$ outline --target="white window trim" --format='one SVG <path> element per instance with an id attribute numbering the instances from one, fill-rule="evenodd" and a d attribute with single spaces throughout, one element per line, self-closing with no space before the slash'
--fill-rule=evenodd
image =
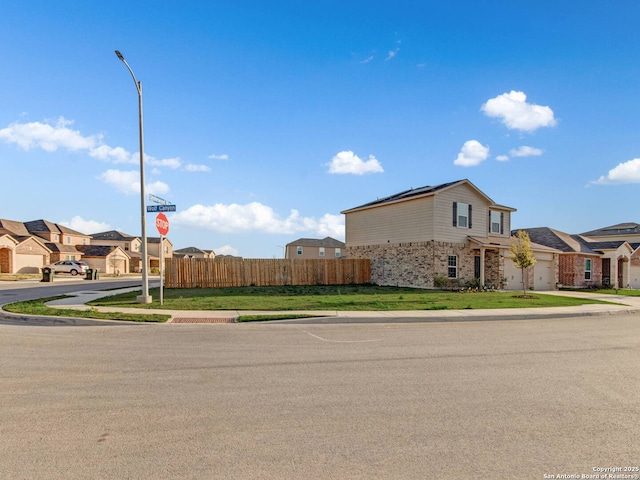
<path id="1" fill-rule="evenodd" d="M 502 217 L 501 212 L 493 210 L 491 211 L 490 212 L 490 233 L 496 234 L 500 234 L 502 229 L 502 227 L 501 223 Z M 494 222 L 494 214 L 496 217 L 497 215 L 497 222 Z M 497 230 L 494 230 L 494 223 L 497 225 Z"/>
<path id="2" fill-rule="evenodd" d="M 457 279 L 458 277 L 458 256 L 454 255 L 449 255 L 448 257 L 447 274 L 447 278 L 453 279 Z M 452 268 L 455 273 L 452 277 L 451 274 Z M 454 259 L 454 265 L 451 264 L 451 259 Z"/>
<path id="3" fill-rule="evenodd" d="M 469 204 L 458 202 L 457 205 L 457 228 L 468 228 L 469 220 Z M 462 223 L 461 219 L 464 219 L 464 226 Z M 464 210 L 464 214 L 462 214 L 462 210 Z"/>

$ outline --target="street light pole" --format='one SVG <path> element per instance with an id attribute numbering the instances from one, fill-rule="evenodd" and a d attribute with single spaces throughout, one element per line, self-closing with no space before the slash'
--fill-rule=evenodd
<path id="1" fill-rule="evenodd" d="M 142 294 L 136 298 L 137 303 L 142 303 L 147 304 L 152 302 L 152 298 L 149 294 L 148 269 L 148 256 L 147 245 L 146 222 L 145 187 L 144 164 L 144 146 L 143 123 L 142 83 L 137 80 L 131 68 L 119 50 L 115 50 L 117 57 L 122 61 L 129 71 L 133 79 L 138 95 L 139 123 L 139 139 L 140 171 L 141 213 L 142 251 Z"/>

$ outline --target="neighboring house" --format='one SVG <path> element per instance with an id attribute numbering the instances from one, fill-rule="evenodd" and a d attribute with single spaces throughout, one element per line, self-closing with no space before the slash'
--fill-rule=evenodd
<path id="1" fill-rule="evenodd" d="M 632 253 L 629 257 L 623 253 L 617 257 L 611 257 L 609 277 L 613 280 L 617 280 L 618 289 L 626 286 L 637 289 L 640 288 L 640 224 L 632 222 L 626 222 L 582 233 L 579 235 L 595 242 L 599 241 L 603 242 L 626 241 L 632 249 Z M 614 281 L 610 283 L 614 285 Z"/>
<path id="2" fill-rule="evenodd" d="M 285 258 L 290 259 L 334 259 L 343 257 L 345 254 L 345 243 L 330 237 L 326 237 L 322 239 L 301 238 L 287 244 L 285 248 Z"/>
<path id="3" fill-rule="evenodd" d="M 628 284 L 628 267 L 633 248 L 627 241 L 620 239 L 615 239 L 607 241 L 596 241 L 583 235 L 573 235 L 546 227 L 519 229 L 527 232 L 531 241 L 551 247 L 560 251 L 558 281 L 562 286 L 573 287 L 588 287 L 596 285 L 602 285 L 623 286 Z"/>
<path id="4" fill-rule="evenodd" d="M 118 270 L 122 273 L 142 271 L 141 250 L 141 241 L 138 237 L 130 236 L 116 230 L 87 235 L 55 223 L 44 220 L 22 222 L 0 219 L 0 273 L 38 273 L 45 265 L 62 260 L 84 260 L 93 268 L 97 268 L 106 273 L 114 273 Z M 152 237 L 148 241 L 150 266 L 159 266 L 160 241 Z M 165 237 L 163 247 L 167 259 L 172 256 L 172 243 Z M 88 248 L 90 247 L 109 247 L 107 248 Z M 155 248 L 156 256 L 152 255 Z"/>
<path id="5" fill-rule="evenodd" d="M 44 265 L 61 260 L 81 260 L 83 254 L 75 248 L 80 245 L 89 245 L 91 237 L 63 226 L 44 220 L 38 220 L 27 222 L 20 222 L 4 219 L 0 219 L 0 267 L 3 273 L 38 273 Z"/>
<path id="6" fill-rule="evenodd" d="M 177 250 L 173 250 L 173 258 L 204 258 L 213 259 L 217 256 L 213 250 L 203 250 L 196 247 L 187 247 Z"/>
<path id="7" fill-rule="evenodd" d="M 173 246 L 170 240 L 166 237 L 162 237 L 162 248 L 160 245 L 160 237 L 148 237 L 147 240 L 148 250 L 150 257 L 150 267 L 158 269 L 160 268 L 160 258 L 168 259 L 173 257 Z"/>
<path id="8" fill-rule="evenodd" d="M 50 257 L 52 252 L 45 246 L 43 241 L 37 239 L 31 236 L 19 235 L 11 232 L 0 227 L 0 273 L 38 273 L 42 267 L 50 263 Z M 0 219 L 0 224 L 5 221 Z"/>
<path id="9" fill-rule="evenodd" d="M 115 230 L 108 231 L 92 234 L 92 245 L 117 246 L 121 248 L 129 257 L 129 268 L 125 272 L 138 273 L 142 272 L 142 260 L 141 249 L 142 241 L 140 237 L 134 236 Z M 151 266 L 152 260 L 149 254 L 149 262 Z"/>
<path id="10" fill-rule="evenodd" d="M 93 269 L 97 269 L 101 272 L 109 274 L 117 274 L 129 272 L 129 265 L 130 257 L 123 249 L 118 246 L 102 245 L 90 245 L 86 246 L 79 246 L 76 248 L 83 253 L 83 260 Z"/>
<path id="11" fill-rule="evenodd" d="M 346 256 L 350 258 L 367 258 L 371 260 L 372 282 L 377 284 L 422 287 L 433 287 L 435 277 L 441 277 L 466 281 L 476 279 L 483 285 L 501 288 L 519 289 L 521 285 L 520 274 L 510 259 L 510 246 L 513 240 L 510 235 L 511 215 L 516 209 L 496 203 L 467 179 L 408 190 L 342 212 L 345 216 L 346 240 Z M 532 248 L 538 261 L 529 273 L 534 281 L 531 285 L 537 289 L 554 289 L 557 281 L 557 252 L 552 248 L 534 244 Z"/>

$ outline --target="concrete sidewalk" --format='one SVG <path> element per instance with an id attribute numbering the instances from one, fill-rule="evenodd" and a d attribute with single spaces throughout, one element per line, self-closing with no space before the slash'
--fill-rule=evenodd
<path id="1" fill-rule="evenodd" d="M 522 308 L 474 310 L 422 310 L 400 311 L 247 311 L 221 310 L 175 310 L 128 308 L 99 307 L 88 307 L 86 303 L 95 299 L 139 289 L 135 287 L 113 291 L 88 290 L 75 293 L 73 297 L 53 301 L 46 304 L 51 307 L 85 310 L 94 308 L 100 311 L 136 313 L 154 313 L 171 315 L 170 324 L 193 323 L 234 323 L 239 315 L 311 314 L 322 317 L 272 321 L 268 323 L 367 323 L 438 322 L 535 319 L 618 314 L 640 313 L 640 297 L 620 295 L 608 295 L 583 292 L 553 291 L 534 293 L 594 299 L 611 302 L 616 304 L 594 304 L 566 307 Z"/>

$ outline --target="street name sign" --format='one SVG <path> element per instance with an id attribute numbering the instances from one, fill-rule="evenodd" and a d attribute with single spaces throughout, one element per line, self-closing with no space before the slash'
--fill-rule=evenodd
<path id="1" fill-rule="evenodd" d="M 152 194 L 149 194 L 149 200 L 160 205 L 171 205 L 171 202 L 156 196 Z"/>
<path id="2" fill-rule="evenodd" d="M 159 212 L 175 212 L 176 210 L 176 205 L 172 205 L 169 204 L 165 205 L 153 205 L 149 206 L 149 204 L 146 208 L 148 213 Z"/>

